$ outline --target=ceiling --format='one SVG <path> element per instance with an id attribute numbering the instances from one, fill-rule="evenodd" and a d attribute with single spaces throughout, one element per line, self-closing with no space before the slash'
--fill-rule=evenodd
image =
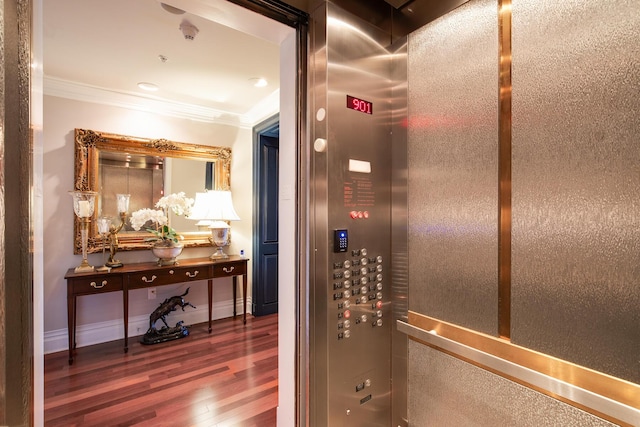
<path id="1" fill-rule="evenodd" d="M 278 111 L 279 83 L 279 44 L 293 29 L 223 0 L 168 0 L 164 4 L 187 12 L 180 14 L 171 13 L 156 0 L 57 0 L 43 2 L 44 89 L 45 94 L 136 109 L 206 121 L 250 126 Z M 180 28 L 182 24 L 191 24 L 199 29 L 191 41 L 187 39 Z M 136 86 L 141 82 L 154 83 L 159 89 L 154 92 L 146 92 Z M 253 85 L 258 78 L 267 79 L 267 86 L 259 88 Z"/>

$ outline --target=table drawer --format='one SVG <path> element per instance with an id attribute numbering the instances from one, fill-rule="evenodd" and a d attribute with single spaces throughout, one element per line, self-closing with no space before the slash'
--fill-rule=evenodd
<path id="1" fill-rule="evenodd" d="M 230 262 L 223 264 L 218 265 L 214 265 L 214 277 L 218 278 L 221 277 L 233 276 L 246 274 L 246 261 L 239 261 L 237 262 Z"/>
<path id="2" fill-rule="evenodd" d="M 159 285 L 164 285 L 176 283 L 182 283 L 199 280 L 205 280 L 211 278 L 211 270 L 210 266 L 201 266 L 181 267 L 178 266 L 170 268 L 148 272 L 129 273 L 129 289 L 144 288 Z"/>
<path id="3" fill-rule="evenodd" d="M 107 292 L 120 291 L 123 289 L 122 276 L 115 276 L 105 275 L 103 276 L 95 276 L 84 278 L 75 278 L 71 280 L 71 284 L 74 294 L 78 295 L 85 294 L 91 294 Z"/>

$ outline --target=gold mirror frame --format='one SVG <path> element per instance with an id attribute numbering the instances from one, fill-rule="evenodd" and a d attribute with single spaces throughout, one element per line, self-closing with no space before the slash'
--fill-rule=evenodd
<path id="1" fill-rule="evenodd" d="M 98 191 L 99 151 L 177 158 L 201 160 L 215 162 L 215 190 L 230 190 L 230 180 L 231 149 L 227 147 L 209 146 L 177 142 L 164 139 L 152 139 L 107 133 L 83 129 L 75 129 L 74 139 L 75 152 L 74 172 L 75 176 L 74 191 Z M 129 232 L 118 234 L 118 251 L 149 249 L 149 244 L 144 240 L 150 236 L 147 232 Z M 89 229 L 87 249 L 88 253 L 102 252 L 103 242 L 97 231 L 97 222 L 98 212 L 94 212 Z M 210 232 L 182 232 L 178 230 L 184 237 L 183 245 L 187 247 L 210 246 L 209 238 Z M 74 254 L 82 253 L 81 231 L 80 220 L 74 215 Z"/>

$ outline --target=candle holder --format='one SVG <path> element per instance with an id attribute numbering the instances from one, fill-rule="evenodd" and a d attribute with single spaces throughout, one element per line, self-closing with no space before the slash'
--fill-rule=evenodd
<path id="1" fill-rule="evenodd" d="M 120 224 L 116 227 L 113 223 L 109 227 L 109 231 L 108 235 L 110 240 L 110 255 L 108 260 L 105 265 L 112 268 L 122 267 L 123 263 L 115 258 L 118 246 L 118 240 L 117 235 L 121 230 L 125 224 L 127 213 L 129 209 L 130 194 L 116 194 L 118 211 L 120 218 Z"/>
<path id="2" fill-rule="evenodd" d="M 111 219 L 104 217 L 100 217 L 97 221 L 98 232 L 102 238 L 103 266 L 96 268 L 96 271 L 105 272 L 109 272 L 112 268 L 106 265 L 105 255 L 106 241 L 107 236 L 109 236 L 109 231 L 111 224 Z"/>
<path id="3" fill-rule="evenodd" d="M 88 264 L 87 256 L 88 230 L 94 212 L 96 192 L 88 191 L 70 191 L 69 193 L 73 198 L 73 206 L 75 215 L 79 218 L 81 226 L 82 259 L 81 264 L 75 268 L 74 272 L 90 272 L 94 271 L 94 267 Z"/>

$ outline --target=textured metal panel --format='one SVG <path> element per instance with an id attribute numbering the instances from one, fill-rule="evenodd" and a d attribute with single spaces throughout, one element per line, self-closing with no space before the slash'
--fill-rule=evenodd
<path id="1" fill-rule="evenodd" d="M 640 126 L 640 43 L 640 0 L 628 0 L 612 2 L 590 1 L 546 1 L 513 2 L 513 196 L 512 342 L 634 382 L 640 383 L 640 220 L 640 153 L 638 137 Z"/>
<path id="2" fill-rule="evenodd" d="M 498 54 L 497 1 L 482 0 L 468 3 L 417 31 L 409 37 L 408 84 L 409 88 L 408 151 L 408 181 L 410 309 L 490 334 L 497 335 L 497 247 L 498 125 L 497 110 Z"/>
<path id="3" fill-rule="evenodd" d="M 613 424 L 552 398 L 525 387 L 414 341 L 409 341 L 409 402 L 408 406 L 409 418 L 413 427 L 430 426 L 508 426 L 512 427 L 547 426 L 580 427 L 612 426 Z"/>

